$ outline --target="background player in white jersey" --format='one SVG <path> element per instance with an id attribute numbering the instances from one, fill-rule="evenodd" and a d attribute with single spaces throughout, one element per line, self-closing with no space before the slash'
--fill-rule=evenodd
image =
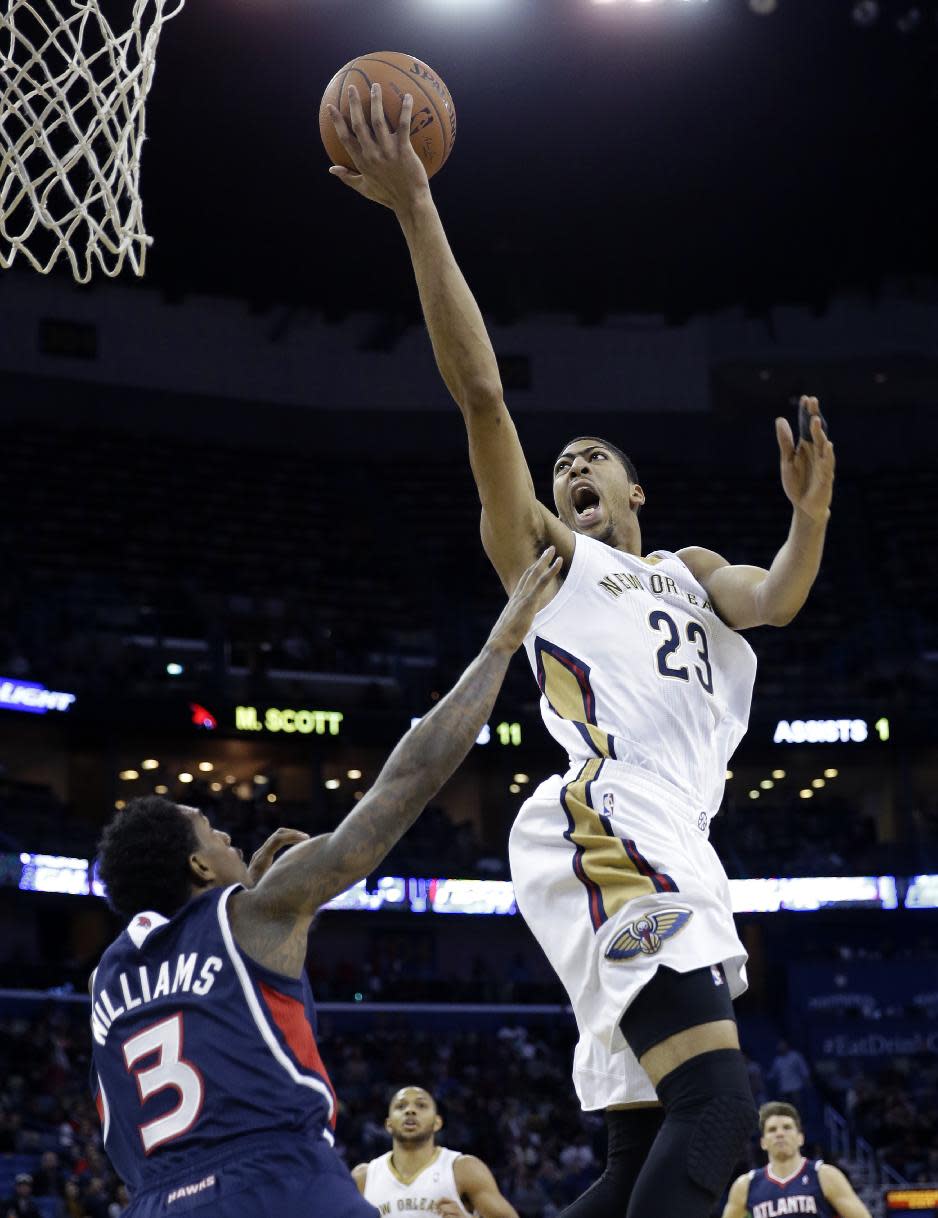
<path id="1" fill-rule="evenodd" d="M 609 1152 L 605 1174 L 567 1213 L 568 1218 L 703 1218 L 722 1191 L 756 1120 L 730 999 L 745 988 L 744 951 L 735 932 L 725 874 L 707 840 L 708 821 L 719 805 L 727 759 L 746 727 L 755 668 L 753 653 L 735 631 L 762 624 L 785 625 L 803 606 L 819 569 L 832 492 L 834 456 L 814 399 L 802 398 L 801 441 L 796 445 L 787 421 L 776 420 L 782 486 L 793 508 L 790 532 L 768 569 L 733 565 L 711 550 L 695 547 L 643 557 L 638 513 L 646 498 L 633 465 L 615 446 L 591 436 L 567 444 L 554 463 L 554 512 L 538 501 L 516 430 L 505 406 L 498 365 L 479 310 L 453 257 L 423 169 L 407 138 L 412 102 L 405 98 L 398 134 L 389 133 L 378 87 L 374 88 L 367 122 L 356 90 L 350 89 L 351 127 L 333 110 L 335 127 L 358 172 L 333 166 L 330 172 L 361 194 L 394 210 L 406 238 L 437 363 L 467 426 L 471 462 L 482 502 L 482 542 L 506 589 L 513 587 L 533 555 L 549 540 L 563 560 L 554 600 L 537 616 L 526 644 L 542 690 L 542 711 L 549 729 L 570 753 L 571 770 L 542 784 L 514 823 L 510 851 L 518 904 L 568 991 L 581 1030 L 573 1076 L 583 1107 L 607 1109 Z M 658 1099 L 665 1119 L 647 1108 Z"/>
<path id="2" fill-rule="evenodd" d="M 436 1145 L 435 1137 L 443 1125 L 434 1097 L 422 1087 L 408 1086 L 398 1090 L 391 1099 L 384 1126 L 392 1138 L 392 1149 L 384 1155 L 355 1167 L 352 1175 L 363 1197 L 378 1209 L 379 1215 L 395 1215 L 413 1212 L 438 1214 L 443 1218 L 463 1218 L 474 1213 L 479 1218 L 518 1218 L 517 1212 L 502 1194 L 489 1168 L 479 1158 Z"/>
<path id="3" fill-rule="evenodd" d="M 871 1218 L 869 1210 L 855 1193 L 846 1176 L 837 1168 L 820 1160 L 808 1161 L 801 1152 L 805 1140 L 800 1116 L 796 1108 L 788 1103 L 769 1102 L 759 1110 L 760 1144 L 768 1157 L 767 1166 L 743 1174 L 733 1182 L 722 1218 L 776 1218 L 791 1214 L 813 1214 L 824 1218 Z"/>

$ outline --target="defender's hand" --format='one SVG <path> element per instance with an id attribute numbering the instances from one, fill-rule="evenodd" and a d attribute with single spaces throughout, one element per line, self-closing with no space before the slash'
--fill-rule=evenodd
<path id="1" fill-rule="evenodd" d="M 356 86 L 348 88 L 350 123 L 346 121 L 335 106 L 328 107 L 338 137 L 358 172 L 334 165 L 328 171 L 365 197 L 396 211 L 413 203 L 414 199 L 430 190 L 425 168 L 411 145 L 410 137 L 413 97 L 409 93 L 404 96 L 397 132 L 391 133 L 387 125 L 380 84 L 372 85 L 370 103 L 371 124 L 366 119 Z"/>
<path id="2" fill-rule="evenodd" d="M 800 405 L 806 408 L 811 416 L 810 426 L 811 442 L 801 439 L 795 444 L 789 422 L 783 418 L 776 418 L 776 432 L 780 453 L 781 479 L 785 494 L 795 508 L 818 523 L 823 524 L 828 520 L 835 470 L 835 458 L 833 445 L 825 433 L 820 417 L 818 398 L 805 396 L 800 399 Z"/>
<path id="3" fill-rule="evenodd" d="M 556 547 L 550 545 L 530 567 L 525 571 L 492 629 L 488 644 L 497 649 L 513 652 L 521 645 L 537 612 L 550 600 L 555 591 L 554 578 L 560 572 L 563 559 L 554 556 Z"/>
<path id="4" fill-rule="evenodd" d="M 447 1198 L 441 1199 L 438 1203 L 438 1213 L 441 1218 L 464 1218 L 465 1210 L 454 1200 Z"/>
<path id="5" fill-rule="evenodd" d="M 286 847 L 308 839 L 309 835 L 303 832 L 293 829 L 281 827 L 276 830 L 258 849 L 252 857 L 248 869 L 249 886 L 254 887 L 273 864 L 278 853 Z"/>

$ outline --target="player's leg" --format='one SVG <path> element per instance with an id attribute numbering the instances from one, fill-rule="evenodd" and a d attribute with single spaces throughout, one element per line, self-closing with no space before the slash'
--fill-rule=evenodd
<path id="1" fill-rule="evenodd" d="M 631 1218 L 706 1218 L 727 1182 L 756 1125 L 756 1111 L 739 1042 L 729 992 L 720 965 L 681 974 L 662 966 L 630 1006 L 620 1024 L 625 1038 L 654 1085 L 664 1109 L 665 1119 L 636 1181 L 626 1213 Z"/>
<path id="2" fill-rule="evenodd" d="M 605 1111 L 608 1139 L 605 1171 L 586 1192 L 564 1210 L 560 1218 L 623 1218 L 635 1183 L 661 1127 L 664 1116 L 663 1110 L 658 1104 L 610 1108 Z"/>

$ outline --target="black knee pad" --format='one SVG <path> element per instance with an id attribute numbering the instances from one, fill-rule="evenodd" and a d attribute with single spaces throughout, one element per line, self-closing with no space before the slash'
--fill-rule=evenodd
<path id="1" fill-rule="evenodd" d="M 744 1060 L 739 1050 L 728 1049 L 704 1053 L 685 1062 L 661 1080 L 657 1090 L 668 1117 L 693 1126 L 687 1145 L 686 1168 L 692 1181 L 715 1198 L 722 1192 L 757 1125 L 757 1114 Z"/>

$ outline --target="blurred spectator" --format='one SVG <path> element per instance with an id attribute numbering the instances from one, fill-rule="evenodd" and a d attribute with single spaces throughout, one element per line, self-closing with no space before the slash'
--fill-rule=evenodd
<path id="1" fill-rule="evenodd" d="M 800 1109 L 803 1105 L 802 1093 L 806 1085 L 810 1080 L 810 1071 L 804 1056 L 784 1040 L 779 1040 L 777 1050 L 766 1076 L 768 1081 L 773 1084 L 773 1096 Z"/>
<path id="2" fill-rule="evenodd" d="M 33 1177 L 28 1173 L 20 1173 L 15 1176 L 14 1195 L 9 1201 L 4 1203 L 5 1211 L 5 1218 L 41 1218 L 41 1213 L 33 1198 Z"/>
<path id="3" fill-rule="evenodd" d="M 34 1174 L 33 1185 L 33 1191 L 36 1196 L 62 1196 L 65 1174 L 61 1168 L 58 1153 L 50 1150 L 43 1152 L 39 1167 Z"/>

